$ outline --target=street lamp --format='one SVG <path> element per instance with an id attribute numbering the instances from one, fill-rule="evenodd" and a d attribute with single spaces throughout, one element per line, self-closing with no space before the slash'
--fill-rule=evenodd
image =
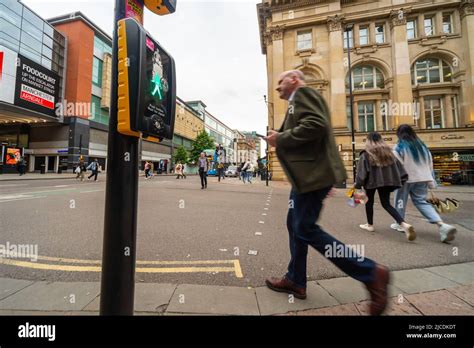
<path id="1" fill-rule="evenodd" d="M 266 148 L 266 186 L 268 186 L 269 182 L 269 146 L 267 141 Z M 264 95 L 264 100 L 267 106 L 269 112 L 271 110 L 269 104 L 271 104 L 271 103 L 267 101 L 267 97 L 268 96 Z M 269 128 L 267 125 L 267 136 L 268 134 Z M 273 117 L 273 113 L 272 111 L 272 115 Z"/>
<path id="2" fill-rule="evenodd" d="M 351 132 L 352 154 L 352 163 L 353 181 L 355 182 L 356 173 L 355 150 L 355 143 L 354 122 L 353 101 L 354 103 L 353 96 L 353 90 L 352 73 L 350 53 L 350 37 L 349 33 L 353 30 L 354 24 L 347 24 L 345 28 L 346 34 L 347 49 L 348 59 L 348 70 L 349 84 L 350 104 L 349 106 L 351 122 Z"/>

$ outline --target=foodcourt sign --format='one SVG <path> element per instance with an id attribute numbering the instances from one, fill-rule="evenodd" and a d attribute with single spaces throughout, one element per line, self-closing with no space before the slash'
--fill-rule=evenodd
<path id="1" fill-rule="evenodd" d="M 59 76 L 50 70 L 25 57 L 0 45 L 0 55 L 3 57 L 2 62 L 2 75 L 0 79 L 0 100 L 5 102 L 50 116 L 57 117 L 55 110 L 55 106 L 59 103 Z"/>

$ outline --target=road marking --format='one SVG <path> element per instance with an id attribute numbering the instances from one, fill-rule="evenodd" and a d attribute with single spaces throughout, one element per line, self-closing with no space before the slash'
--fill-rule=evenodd
<path id="1" fill-rule="evenodd" d="M 264 224 L 266 222 L 262 221 L 259 221 L 260 224 Z"/>
<path id="2" fill-rule="evenodd" d="M 243 276 L 239 260 L 204 260 L 202 261 L 137 261 L 137 265 L 181 265 L 189 267 L 136 267 L 136 273 L 195 273 L 226 272 L 235 273 L 237 278 L 242 278 Z M 60 258 L 42 256 L 38 256 L 38 260 L 64 262 L 80 264 L 90 264 L 86 266 L 76 265 L 51 264 L 23 261 L 0 258 L 0 264 L 8 265 L 26 268 L 35 269 L 59 271 L 80 272 L 101 272 L 101 261 L 95 260 L 84 260 Z M 189 265 L 201 265 L 205 265 L 209 264 L 214 266 L 206 266 L 198 267 Z M 232 265 L 232 267 L 215 266 L 224 264 Z"/>
<path id="3" fill-rule="evenodd" d="M 1 184 L 0 186 L 0 190 L 1 188 L 10 187 L 16 187 L 14 188 L 21 186 L 27 186 L 27 184 Z"/>
<path id="4" fill-rule="evenodd" d="M 69 187 L 71 185 L 57 185 L 53 187 L 57 188 Z"/>
<path id="5" fill-rule="evenodd" d="M 263 209 L 268 211 L 270 209 L 267 208 L 265 208 Z"/>
<path id="6" fill-rule="evenodd" d="M 262 216 L 266 216 L 267 214 L 266 213 L 262 213 Z"/>
<path id="7" fill-rule="evenodd" d="M 26 200 L 29 200 L 42 198 L 46 198 L 46 196 L 34 196 L 36 197 L 31 197 L 15 199 L 4 200 L 0 200 L 0 203 L 11 202 Z"/>
<path id="8" fill-rule="evenodd" d="M 81 193 L 90 193 L 97 192 L 101 192 L 105 191 L 101 189 L 100 190 L 96 190 L 84 191 L 79 192 Z"/>

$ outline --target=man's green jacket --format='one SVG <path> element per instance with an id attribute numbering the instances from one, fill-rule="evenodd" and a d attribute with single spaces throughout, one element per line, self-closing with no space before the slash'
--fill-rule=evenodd
<path id="1" fill-rule="evenodd" d="M 309 87 L 302 87 L 297 89 L 287 111 L 285 119 L 279 131 L 276 150 L 280 162 L 293 188 L 299 193 L 305 193 L 325 188 L 344 181 L 346 177 L 346 172 L 335 143 L 331 125 L 329 108 L 320 93 Z"/>

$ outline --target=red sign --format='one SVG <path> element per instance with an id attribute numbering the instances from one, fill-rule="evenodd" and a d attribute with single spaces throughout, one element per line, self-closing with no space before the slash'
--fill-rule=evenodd
<path id="1" fill-rule="evenodd" d="M 0 82 L 2 79 L 3 68 L 4 52 L 0 52 Z"/>
<path id="2" fill-rule="evenodd" d="M 22 99 L 50 109 L 54 109 L 54 97 L 46 93 L 40 91 L 32 87 L 22 84 L 21 89 L 20 98 Z"/>
<path id="3" fill-rule="evenodd" d="M 126 0 L 126 18 L 133 18 L 136 20 L 141 24 L 143 24 L 143 15 L 144 7 L 143 3 L 138 0 Z"/>

